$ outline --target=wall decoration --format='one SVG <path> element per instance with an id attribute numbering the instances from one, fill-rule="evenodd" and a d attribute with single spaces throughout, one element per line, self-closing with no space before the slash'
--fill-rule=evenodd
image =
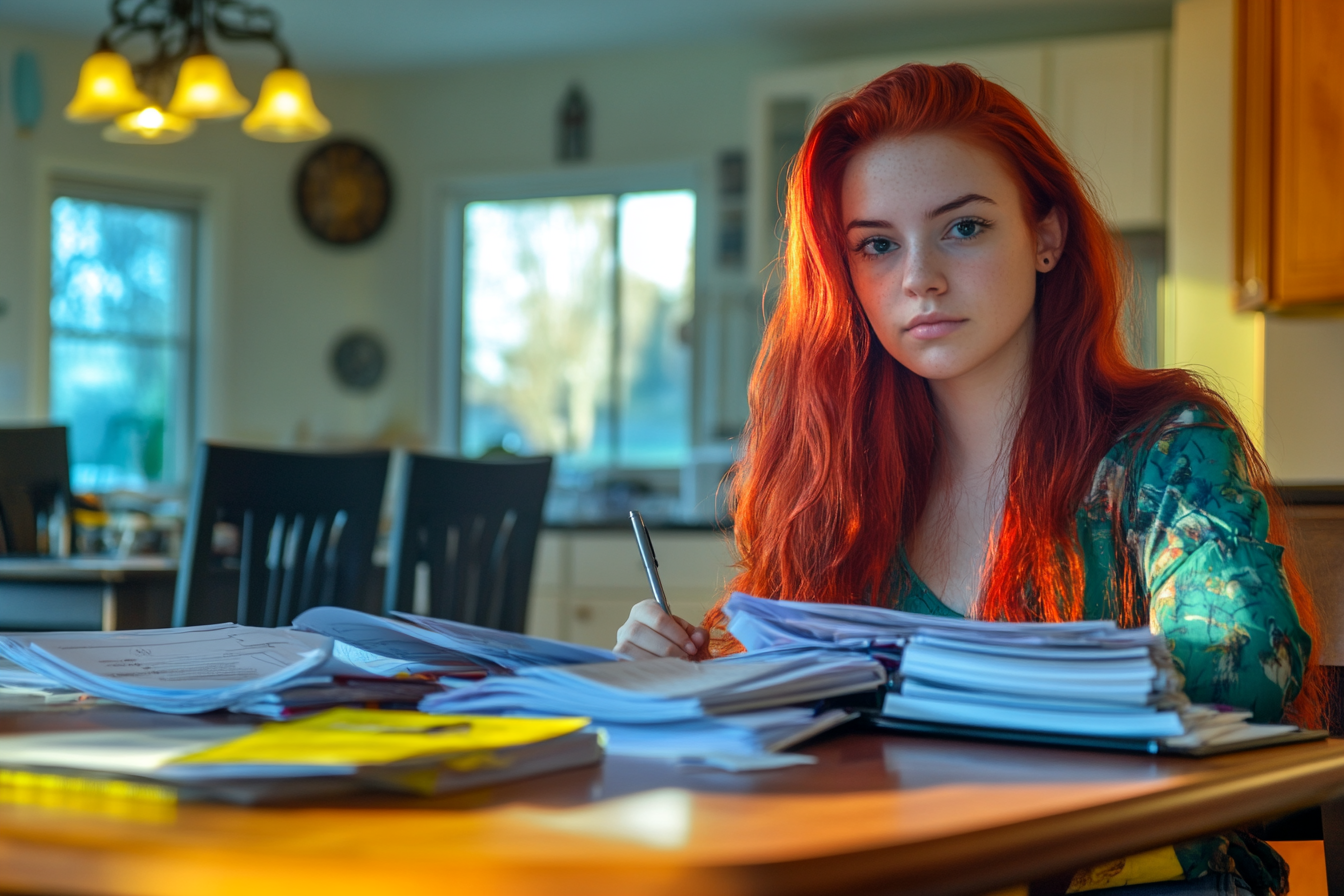
<path id="1" fill-rule="evenodd" d="M 338 245 L 354 245 L 372 238 L 385 224 L 391 207 L 392 189 L 386 166 L 371 148 L 351 140 L 335 140 L 318 147 L 301 163 L 296 180 L 295 193 L 299 215 L 309 231 L 320 240 Z"/>
<path id="2" fill-rule="evenodd" d="M 562 161 L 577 161 L 586 160 L 589 156 L 589 104 L 581 88 L 576 84 L 571 85 L 561 102 L 558 118 L 557 143 L 557 160 Z"/>
<path id="3" fill-rule="evenodd" d="M 330 358 L 332 371 L 339 383 L 350 390 L 365 392 L 372 390 L 382 381 L 387 365 L 387 350 L 380 336 L 368 330 L 356 329 L 343 334 L 334 344 Z"/>
<path id="4" fill-rule="evenodd" d="M 722 268 L 737 269 L 744 265 L 746 247 L 745 228 L 746 154 L 741 149 L 721 152 L 718 162 L 718 263 Z"/>
<path id="5" fill-rule="evenodd" d="M 11 78 L 12 99 L 15 118 L 21 131 L 27 132 L 33 130 L 41 119 L 43 108 L 43 98 L 40 71 L 36 55 L 32 51 L 22 50 L 15 54 Z"/>

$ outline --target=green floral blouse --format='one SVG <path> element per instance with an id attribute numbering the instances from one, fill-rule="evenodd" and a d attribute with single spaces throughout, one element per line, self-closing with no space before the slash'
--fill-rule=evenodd
<path id="1" fill-rule="evenodd" d="M 1145 579 L 1151 629 L 1165 635 L 1191 701 L 1249 708 L 1256 722 L 1278 722 L 1299 690 L 1312 645 L 1300 622 L 1280 563 L 1284 548 L 1267 541 L 1269 515 L 1264 496 L 1247 482 L 1245 453 L 1232 430 L 1204 406 L 1190 405 L 1176 409 L 1151 438 L 1127 434 L 1102 458 L 1090 492 L 1077 513 L 1077 534 L 1086 569 L 1084 613 L 1087 618 L 1107 618 L 1106 591 L 1116 556 L 1112 509 L 1118 499 L 1124 539 Z M 1236 832 L 1176 846 L 1176 854 L 1188 880 L 1213 871 L 1237 871 L 1257 893 L 1285 892 L 1288 867 L 1266 844 Z M 890 604 L 898 609 L 944 616 L 960 615 L 942 603 L 914 573 L 902 550 L 893 579 Z M 1129 483 L 1126 472 L 1139 478 Z"/>

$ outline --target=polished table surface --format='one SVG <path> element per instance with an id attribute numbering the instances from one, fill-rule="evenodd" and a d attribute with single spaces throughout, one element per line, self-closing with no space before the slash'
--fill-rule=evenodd
<path id="1" fill-rule="evenodd" d="M 973 893 L 1066 872 L 1080 866 L 1319 803 L 1344 794 L 1344 741 L 1310 743 L 1197 760 L 983 744 L 852 731 L 809 747 L 819 764 L 768 772 L 731 774 L 614 757 L 597 766 L 469 793 L 426 799 L 377 794 L 277 808 L 246 808 L 206 804 L 156 805 L 51 796 L 0 789 L 0 890 L 25 893 L 170 894 L 421 894 L 634 894 Z M 213 724 L 224 719 L 160 716 L 114 705 L 35 712 L 0 712 L 0 734 L 44 730 Z"/>

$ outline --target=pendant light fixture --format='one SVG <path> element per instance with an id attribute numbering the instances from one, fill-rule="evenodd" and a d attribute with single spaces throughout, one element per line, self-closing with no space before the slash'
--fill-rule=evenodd
<path id="1" fill-rule="evenodd" d="M 298 142 L 315 139 L 328 133 L 332 126 L 313 103 L 309 81 L 300 71 L 292 68 L 278 68 L 267 75 L 262 84 L 256 107 L 242 122 L 244 132 L 257 139 L 275 142 Z"/>
<path id="2" fill-rule="evenodd" d="M 293 67 L 287 46 L 278 37 L 278 19 L 271 9 L 238 0 L 111 0 L 111 23 L 100 37 L 97 49 L 83 64 L 75 96 L 64 110 L 68 120 L 81 123 L 108 121 L 102 136 L 112 142 L 151 144 L 178 142 L 194 133 L 197 120 L 238 117 L 253 107 L 251 101 L 237 90 L 225 60 L 210 51 L 209 35 L 229 41 L 259 41 L 270 44 L 279 55 L 279 66 L 265 78 L 257 105 L 242 123 L 244 132 L 257 139 L 275 142 L 295 142 L 319 138 L 331 131 L 331 124 L 315 106 L 307 77 Z M 154 55 L 134 65 L 116 49 L 135 37 L 149 37 Z"/>

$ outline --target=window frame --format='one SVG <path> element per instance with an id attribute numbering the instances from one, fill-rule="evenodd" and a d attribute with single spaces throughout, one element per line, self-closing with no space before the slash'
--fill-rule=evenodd
<path id="1" fill-rule="evenodd" d="M 188 269 L 182 280 L 183 293 L 178 299 L 186 333 L 176 342 L 181 354 L 182 382 L 177 385 L 175 401 L 183 424 L 171 448 L 175 453 L 177 476 L 174 480 L 145 483 L 144 492 L 152 496 L 173 497 L 185 494 L 194 476 L 195 448 L 201 428 L 199 321 L 202 286 L 202 241 L 205 199 L 198 191 L 154 184 L 127 184 L 65 176 L 50 178 L 45 199 L 44 303 L 40 317 L 44 331 L 42 371 L 44 390 L 45 417 L 51 418 L 51 342 L 58 331 L 51 325 L 52 279 L 51 241 L 53 224 L 51 210 L 57 199 L 66 198 L 170 211 L 183 215 L 187 229 L 184 254 Z"/>
<path id="2" fill-rule="evenodd" d="M 695 163 L 671 164 L 458 179 L 445 183 L 435 207 L 441 211 L 437 229 L 437 243 L 444 255 L 439 281 L 441 319 L 439 327 L 440 364 L 435 401 L 438 412 L 438 449 L 452 455 L 461 454 L 464 325 L 465 209 L 469 203 L 609 194 L 616 195 L 657 191 L 690 190 L 696 195 L 694 258 L 695 272 L 693 322 L 699 313 L 703 280 L 713 261 L 709 256 L 712 241 L 705 238 L 709 224 L 703 172 Z M 691 380 L 688 384 L 688 426 L 692 453 L 699 440 L 700 362 L 701 350 L 698 337 L 691 346 Z M 615 466 L 606 469 L 626 469 Z"/>

